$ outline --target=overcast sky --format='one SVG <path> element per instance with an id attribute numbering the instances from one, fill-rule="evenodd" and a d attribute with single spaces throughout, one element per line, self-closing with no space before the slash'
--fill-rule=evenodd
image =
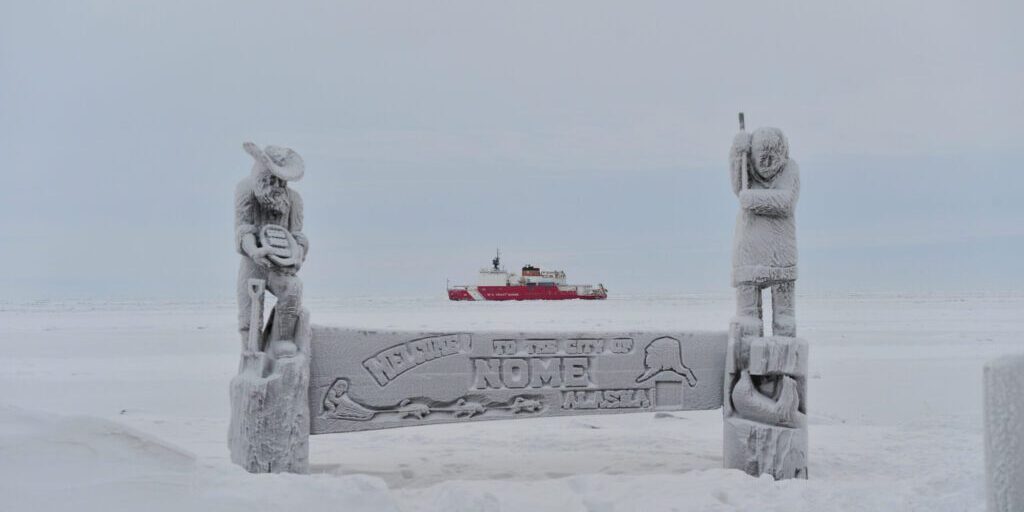
<path id="1" fill-rule="evenodd" d="M 798 215 L 802 291 L 1023 291 L 1024 214 L 1020 124 L 1024 117 L 1024 1 L 705 2 L 221 2 L 179 1 L 0 1 L 0 298 L 70 297 L 224 297 L 232 295 L 238 256 L 233 251 L 232 189 L 252 166 L 242 141 L 291 146 L 304 157 L 308 172 L 296 188 L 304 195 L 311 250 L 303 275 L 310 296 L 442 295 L 445 281 L 471 282 L 499 244 L 510 267 L 530 263 L 566 270 L 572 282 L 602 282 L 614 293 L 729 292 L 729 246 L 737 207 L 728 185 L 725 156 L 743 109 L 751 126 L 774 125 L 786 131 L 804 180 Z"/>

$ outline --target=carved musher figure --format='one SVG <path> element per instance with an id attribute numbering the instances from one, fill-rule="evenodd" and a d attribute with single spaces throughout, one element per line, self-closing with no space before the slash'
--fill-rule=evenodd
<path id="1" fill-rule="evenodd" d="M 243 147 L 255 160 L 251 175 L 238 184 L 235 195 L 235 248 L 241 255 L 237 288 L 238 293 L 239 327 L 244 350 L 250 335 L 250 326 L 253 304 L 249 289 L 249 279 L 264 279 L 266 287 L 277 299 L 273 321 L 273 332 L 269 338 L 273 342 L 266 349 L 274 358 L 292 356 L 297 350 L 294 340 L 296 323 L 301 310 L 302 282 L 296 275 L 305 259 L 310 244 L 303 233 L 303 205 L 301 197 L 295 190 L 288 188 L 287 182 L 300 180 L 304 173 L 304 163 L 296 152 L 288 148 L 269 146 L 262 150 L 248 141 Z"/>

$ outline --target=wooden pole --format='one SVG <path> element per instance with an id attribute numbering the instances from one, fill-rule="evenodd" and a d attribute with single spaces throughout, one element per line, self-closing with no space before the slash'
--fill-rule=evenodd
<path id="1" fill-rule="evenodd" d="M 741 190 L 745 190 L 749 188 L 748 166 L 749 154 L 744 154 L 741 165 Z M 739 121 L 740 131 L 745 132 L 745 122 L 744 113 L 740 112 L 738 115 Z"/>

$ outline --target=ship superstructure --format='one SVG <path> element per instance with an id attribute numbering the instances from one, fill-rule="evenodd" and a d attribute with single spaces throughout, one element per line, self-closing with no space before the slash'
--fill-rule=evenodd
<path id="1" fill-rule="evenodd" d="M 450 300 L 461 301 L 505 300 L 559 300 L 574 299 L 599 300 L 607 298 L 607 291 L 601 283 L 596 286 L 590 285 L 567 284 L 565 272 L 560 270 L 546 271 L 529 264 L 523 267 L 520 274 L 511 273 L 501 266 L 500 253 L 492 260 L 492 267 L 479 269 L 477 285 L 455 286 L 447 289 Z"/>

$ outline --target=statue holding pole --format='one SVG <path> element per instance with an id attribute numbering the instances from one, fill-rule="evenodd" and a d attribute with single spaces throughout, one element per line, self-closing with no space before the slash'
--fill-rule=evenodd
<path id="1" fill-rule="evenodd" d="M 806 383 L 808 343 L 796 337 L 794 282 L 797 278 L 797 252 L 794 214 L 799 193 L 799 168 L 789 156 L 788 140 L 779 128 L 759 128 L 751 133 L 745 131 L 744 115 L 740 113 L 740 133 L 735 136 L 730 153 L 730 172 L 733 191 L 739 200 L 733 251 L 732 284 L 736 291 L 737 310 L 730 327 L 724 402 L 725 429 L 724 454 L 726 466 L 743 470 L 753 475 L 770 474 L 777 479 L 807 477 Z M 762 293 L 770 289 L 772 307 L 771 336 L 765 336 Z"/>

